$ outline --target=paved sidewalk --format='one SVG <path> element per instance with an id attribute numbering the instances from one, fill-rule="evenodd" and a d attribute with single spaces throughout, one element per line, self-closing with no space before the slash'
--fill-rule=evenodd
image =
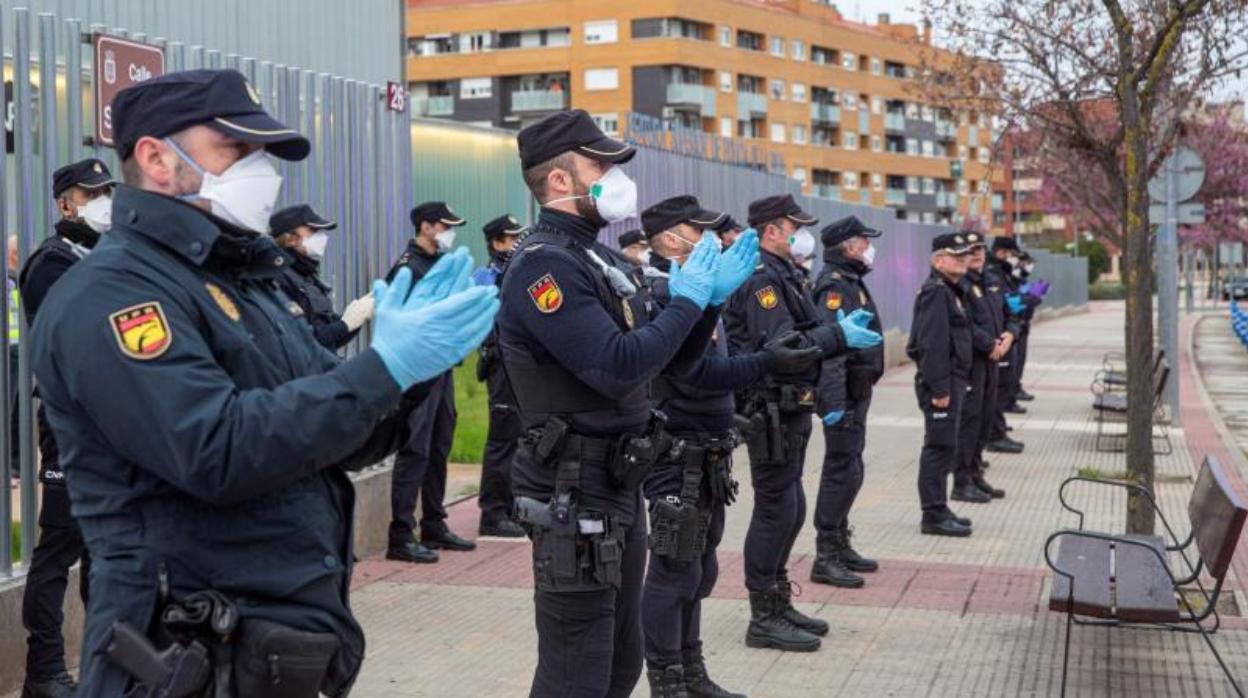
<path id="1" fill-rule="evenodd" d="M 1038 399 L 1027 405 L 1031 413 L 1011 420 L 1028 449 L 1020 456 L 990 454 L 989 480 L 1009 493 L 1003 502 L 955 507 L 975 520 L 975 536 L 967 541 L 919 536 L 916 472 L 923 427 L 913 394 L 911 366 L 889 372 L 879 387 L 869 423 L 866 482 L 852 518 L 859 550 L 881 559 L 882 569 L 863 590 L 837 590 L 806 583 L 815 538 L 809 523 L 795 550 L 793 576 L 805 586 L 799 605 L 833 624 L 820 653 L 793 654 L 747 649 L 742 640 L 748 616 L 740 553 L 752 503 L 747 476 L 740 501 L 730 509 L 717 590 L 704 606 L 703 631 L 709 665 L 722 684 L 755 697 L 874 696 L 1046 696 L 1058 694 L 1065 617 L 1047 610 L 1047 578 L 1041 547 L 1049 532 L 1075 523 L 1058 512 L 1057 484 L 1084 466 L 1111 473 L 1124 470 L 1122 456 L 1093 451 L 1088 386 L 1105 350 L 1121 349 L 1122 303 L 1093 304 L 1090 312 L 1035 326 L 1025 382 Z M 527 543 L 486 539 L 473 554 L 444 553 L 440 564 L 416 567 L 372 558 L 358 565 L 352 602 L 369 638 L 369 652 L 356 692 L 360 696 L 525 696 L 536 657 Z M 1070 696 L 1213 696 L 1234 695 L 1199 638 L 1161 632 L 1076 628 L 1072 643 Z M 1175 454 L 1158 458 L 1159 498 L 1172 521 L 1186 522 L 1185 507 L 1199 455 L 1190 454 L 1182 429 L 1175 431 Z M 1122 530 L 1124 504 L 1111 492 L 1089 490 L 1075 494 L 1089 507 L 1089 527 Z M 1234 617 L 1214 639 L 1238 675 L 1248 680 L 1248 624 Z M 1204 411 L 1183 363 L 1184 425 L 1200 422 Z M 452 527 L 461 532 L 475 531 L 477 508 L 472 499 L 451 509 Z M 805 482 L 809 494 L 815 491 L 824 448 L 818 435 L 810 446 Z M 648 696 L 643 679 L 634 696 Z"/>

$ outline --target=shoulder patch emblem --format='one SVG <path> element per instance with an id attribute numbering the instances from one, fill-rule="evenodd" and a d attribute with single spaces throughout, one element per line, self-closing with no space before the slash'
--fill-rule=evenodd
<path id="1" fill-rule="evenodd" d="M 109 322 L 121 350 L 125 355 L 138 360 L 150 360 L 161 356 L 168 348 L 172 341 L 172 334 L 160 303 L 155 300 L 128 307 L 113 313 L 109 317 Z"/>
<path id="2" fill-rule="evenodd" d="M 834 271 L 832 272 L 831 273 L 831 277 L 837 279 L 844 279 L 843 275 L 840 272 Z"/>
<path id="3" fill-rule="evenodd" d="M 287 305 L 287 309 L 291 314 L 293 316 L 299 317 L 304 315 L 304 312 L 302 308 L 298 303 L 294 301 L 290 301 Z"/>
<path id="4" fill-rule="evenodd" d="M 621 299 L 623 314 L 626 323 L 629 329 L 635 328 L 635 315 L 629 299 Z"/>
<path id="5" fill-rule="evenodd" d="M 562 292 L 551 274 L 547 273 L 528 287 L 528 292 L 536 307 L 544 314 L 554 313 L 561 308 L 563 300 Z"/>
<path id="6" fill-rule="evenodd" d="M 834 291 L 830 291 L 827 296 L 825 303 L 826 309 L 835 311 L 842 307 L 843 301 L 841 294 Z"/>
<path id="7" fill-rule="evenodd" d="M 868 299 L 864 290 L 859 290 L 859 297 L 860 303 L 863 307 L 868 305 Z"/>
<path id="8" fill-rule="evenodd" d="M 221 310 L 230 319 L 236 322 L 240 320 L 241 315 L 236 304 L 220 287 L 213 283 L 207 281 L 205 288 Z"/>
<path id="9" fill-rule="evenodd" d="M 974 294 L 976 298 L 983 298 L 983 293 L 979 285 L 972 285 L 972 289 Z"/>
<path id="10" fill-rule="evenodd" d="M 773 286 L 769 285 L 755 292 L 756 299 L 761 307 L 765 310 L 771 310 L 778 304 L 778 296 Z"/>

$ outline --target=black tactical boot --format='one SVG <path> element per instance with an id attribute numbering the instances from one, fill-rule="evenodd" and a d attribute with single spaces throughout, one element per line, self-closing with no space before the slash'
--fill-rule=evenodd
<path id="1" fill-rule="evenodd" d="M 1005 491 L 994 487 L 987 482 L 982 475 L 973 476 L 973 485 L 977 488 L 994 499 L 1005 498 Z"/>
<path id="2" fill-rule="evenodd" d="M 845 526 L 840 532 L 842 537 L 841 557 L 845 567 L 854 572 L 861 573 L 872 573 L 878 571 L 879 567 L 877 560 L 862 557 L 858 552 L 853 549 L 851 542 L 853 531 L 852 527 Z"/>
<path id="3" fill-rule="evenodd" d="M 838 533 L 829 535 L 820 535 L 817 545 L 817 555 L 811 569 L 810 580 L 815 583 L 826 584 L 841 588 L 860 588 L 864 586 L 865 582 L 862 578 L 847 568 L 844 563 L 842 541 Z"/>
<path id="4" fill-rule="evenodd" d="M 439 558 L 438 553 L 426 547 L 413 538 L 407 541 L 399 542 L 391 541 L 386 552 L 386 559 L 404 562 L 429 564 L 438 562 Z"/>
<path id="5" fill-rule="evenodd" d="M 432 550 L 444 549 L 454 551 L 470 551 L 475 550 L 476 546 L 474 542 L 464 539 L 448 529 L 444 529 L 427 532 L 422 531 L 421 542 L 424 546 Z"/>
<path id="6" fill-rule="evenodd" d="M 778 588 L 774 588 L 760 592 L 750 591 L 751 618 L 745 641 L 747 646 L 753 648 L 775 648 L 783 651 L 812 652 L 819 649 L 821 641 L 818 637 L 794 625 L 785 615 L 786 605 L 782 600 Z"/>
<path id="7" fill-rule="evenodd" d="M 1021 388 L 1019 388 L 1015 396 L 1016 400 L 1025 401 L 1032 401 L 1036 398 L 1034 395 Z"/>
<path id="8" fill-rule="evenodd" d="M 690 698 L 685 689 L 682 667 L 678 665 L 674 665 L 661 670 L 657 669 L 648 669 L 647 676 L 650 686 L 652 698 Z"/>
<path id="9" fill-rule="evenodd" d="M 688 698 L 747 698 L 746 694 L 734 693 L 730 692 L 716 684 L 708 675 L 703 659 L 700 655 L 695 659 L 686 661 L 684 672 L 684 685 Z"/>
<path id="10" fill-rule="evenodd" d="M 950 495 L 951 500 L 972 503 L 987 503 L 991 501 L 992 497 L 971 483 L 955 486 Z"/>
<path id="11" fill-rule="evenodd" d="M 23 685 L 21 698 L 73 698 L 77 688 L 77 684 L 67 672 L 63 671 L 59 674 L 43 677 L 27 677 Z"/>
<path id="12" fill-rule="evenodd" d="M 790 582 L 787 576 L 787 572 L 782 572 L 777 578 L 777 588 L 784 616 L 789 622 L 811 634 L 822 637 L 828 633 L 829 627 L 825 621 L 805 615 L 796 609 L 792 604 L 791 600 L 793 596 L 793 586 L 798 586 L 798 595 L 800 595 L 800 586 Z"/>

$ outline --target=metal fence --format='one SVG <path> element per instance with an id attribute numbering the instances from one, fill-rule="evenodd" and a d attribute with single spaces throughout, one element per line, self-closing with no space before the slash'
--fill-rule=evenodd
<path id="1" fill-rule="evenodd" d="M 167 71 L 200 68 L 234 68 L 244 73 L 257 89 L 267 110 L 312 140 L 312 155 L 300 163 L 280 163 L 284 183 L 279 205 L 305 201 L 339 223 L 322 268 L 323 276 L 334 286 L 339 303 L 366 292 L 372 279 L 384 274 L 409 235 L 408 217 L 412 188 L 410 115 L 386 109 L 385 86 L 143 35 L 109 27 L 107 33 L 164 46 Z M 5 196 L 0 210 L 0 230 L 18 235 L 19 269 L 40 241 L 51 233 L 57 215 L 50 189 L 54 169 L 87 156 L 99 156 L 120 177 L 116 153 L 85 140 L 94 116 L 92 54 L 83 43 L 92 31 L 106 31 L 103 25 L 88 26 L 83 20 L 18 9 L 0 12 L 0 41 L 13 82 L 12 104 L 0 93 L 0 110 L 9 109 L 13 126 L 13 154 L 0 153 L 0 190 Z M 0 394 L 10 394 L 15 377 L 19 419 L 21 552 L 28 560 L 37 535 L 36 441 L 31 394 L 30 349 L 23 314 L 18 312 L 21 332 L 18 366 L 10 367 L 7 352 L 0 353 Z M 14 567 L 11 495 L 0 496 L 0 580 L 12 575 Z M 0 452 L 9 454 L 11 402 L 0 399 Z M 9 297 L 6 292 L 0 306 L 4 335 L 8 335 Z M 5 275 L 14 273 L 3 260 Z"/>
<path id="2" fill-rule="evenodd" d="M 1031 278 L 1050 282 L 1051 286 L 1042 307 L 1052 309 L 1083 305 L 1088 302 L 1088 259 L 1084 257 L 1075 258 L 1040 249 L 1028 250 L 1036 264 Z"/>

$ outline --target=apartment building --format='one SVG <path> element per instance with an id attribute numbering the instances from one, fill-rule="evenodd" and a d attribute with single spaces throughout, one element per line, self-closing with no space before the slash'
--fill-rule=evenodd
<path id="1" fill-rule="evenodd" d="M 992 135 L 989 115 L 970 112 L 954 113 L 920 102 L 921 55 L 931 50 L 926 29 L 891 23 L 883 14 L 875 25 L 850 22 L 825 0 L 636 0 L 626 3 L 591 0 L 407 0 L 407 77 L 416 114 L 517 129 L 557 109 L 583 108 L 592 114 L 604 130 L 623 135 L 645 128 L 668 129 L 761 145 L 781 157 L 787 174 L 801 182 L 807 194 L 897 209 L 899 218 L 931 223 L 958 221 L 969 215 L 991 219 Z"/>

